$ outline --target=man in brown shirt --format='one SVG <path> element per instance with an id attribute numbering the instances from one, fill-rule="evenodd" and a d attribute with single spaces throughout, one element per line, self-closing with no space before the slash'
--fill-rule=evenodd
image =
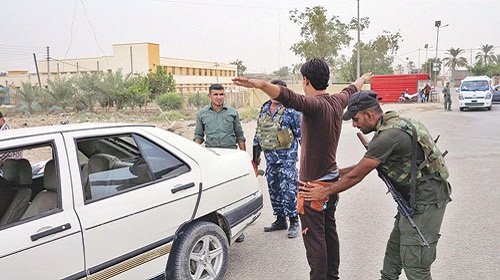
<path id="1" fill-rule="evenodd" d="M 239 77 L 232 79 L 236 85 L 263 90 L 271 99 L 275 99 L 287 107 L 293 108 L 303 113 L 301 125 L 302 132 L 301 153 L 299 175 L 300 184 L 307 184 L 312 181 L 319 182 L 330 182 L 338 180 L 339 174 L 336 161 L 336 152 L 342 125 L 341 117 L 351 95 L 359 91 L 365 82 L 371 79 L 371 73 L 365 74 L 339 93 L 334 95 L 326 93 L 330 76 L 329 65 L 320 59 L 312 59 L 303 64 L 300 70 L 303 77 L 302 85 L 305 95 L 295 93 L 287 88 L 274 85 L 264 81 Z M 298 211 L 301 222 L 303 239 L 310 268 L 310 278 L 315 280 L 338 279 L 339 255 L 339 246 L 335 220 L 335 211 L 337 203 L 337 195 L 332 195 L 327 201 L 310 201 L 306 202 L 299 196 Z"/>

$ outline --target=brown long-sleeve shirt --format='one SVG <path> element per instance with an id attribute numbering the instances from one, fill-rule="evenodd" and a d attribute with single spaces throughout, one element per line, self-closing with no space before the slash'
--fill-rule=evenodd
<path id="1" fill-rule="evenodd" d="M 299 179 L 303 181 L 307 181 L 316 180 L 336 170 L 337 170 L 336 153 L 342 126 L 342 116 L 344 109 L 348 106 L 348 101 L 351 95 L 357 92 L 355 85 L 350 85 L 337 94 L 324 94 L 313 96 L 306 96 L 295 93 L 287 88 L 281 87 L 280 96 L 276 99 L 286 107 L 293 108 L 303 113 L 301 125 L 301 135 L 302 133 L 301 147 Z"/>

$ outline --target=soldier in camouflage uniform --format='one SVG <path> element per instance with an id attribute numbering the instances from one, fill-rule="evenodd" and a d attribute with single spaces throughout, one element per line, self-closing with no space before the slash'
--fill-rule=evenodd
<path id="1" fill-rule="evenodd" d="M 288 229 L 288 238 L 295 238 L 299 232 L 299 227 L 297 209 L 297 189 L 298 171 L 296 166 L 298 158 L 298 143 L 300 139 L 300 131 L 301 113 L 291 108 L 286 108 L 280 103 L 274 100 L 271 100 L 264 103 L 260 111 L 257 123 L 257 132 L 253 141 L 253 146 L 259 146 L 263 150 L 267 165 L 265 174 L 268 183 L 268 187 L 271 203 L 276 220 L 268 227 L 263 228 L 265 232 Z M 270 83 L 287 87 L 286 82 L 279 80 L 274 80 Z M 256 164 L 259 164 L 260 158 L 260 152 L 257 156 Z M 287 216 L 290 222 L 290 226 L 288 228 L 287 220 Z"/>
<path id="2" fill-rule="evenodd" d="M 412 217 L 430 246 L 424 247 L 416 231 L 399 212 L 396 216 L 395 223 L 387 244 L 383 267 L 381 271 L 381 279 L 388 280 L 398 280 L 403 268 L 408 280 L 431 280 L 430 268 L 436 257 L 436 248 L 440 235 L 440 229 L 447 203 L 451 201 L 450 195 L 451 189 L 447 180 L 448 176 L 448 171 L 441 153 L 425 127 L 419 121 L 402 118 L 396 112 L 388 112 L 384 114 L 378 103 L 375 91 L 361 91 L 350 98 L 348 109 L 343 116 L 344 120 L 352 119 L 353 126 L 358 128 L 365 134 L 375 131 L 374 136 L 368 146 L 367 152 L 358 164 L 341 170 L 342 179 L 325 187 L 317 185 L 312 188 L 299 188 L 299 195 L 304 196 L 306 200 L 317 200 L 346 190 L 357 184 L 372 170 L 377 168 L 388 177 L 395 187 L 409 203 L 412 211 Z M 412 168 L 415 176 L 410 176 Z M 415 153 L 417 158 L 411 158 Z M 416 178 L 413 182 L 410 177 Z M 418 135 L 413 139 L 413 134 Z"/>

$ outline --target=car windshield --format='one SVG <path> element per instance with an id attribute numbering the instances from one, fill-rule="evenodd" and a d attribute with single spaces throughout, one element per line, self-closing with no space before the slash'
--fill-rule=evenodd
<path id="1" fill-rule="evenodd" d="M 462 84 L 460 91 L 485 91 L 489 89 L 488 82 L 486 81 L 464 81 Z"/>

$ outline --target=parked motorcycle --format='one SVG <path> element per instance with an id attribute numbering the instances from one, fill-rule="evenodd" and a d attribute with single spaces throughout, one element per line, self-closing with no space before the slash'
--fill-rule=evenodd
<path id="1" fill-rule="evenodd" d="M 405 91 L 404 90 L 401 94 L 401 95 L 398 100 L 398 103 L 414 103 L 418 102 L 419 98 L 419 93 L 410 94 Z"/>

